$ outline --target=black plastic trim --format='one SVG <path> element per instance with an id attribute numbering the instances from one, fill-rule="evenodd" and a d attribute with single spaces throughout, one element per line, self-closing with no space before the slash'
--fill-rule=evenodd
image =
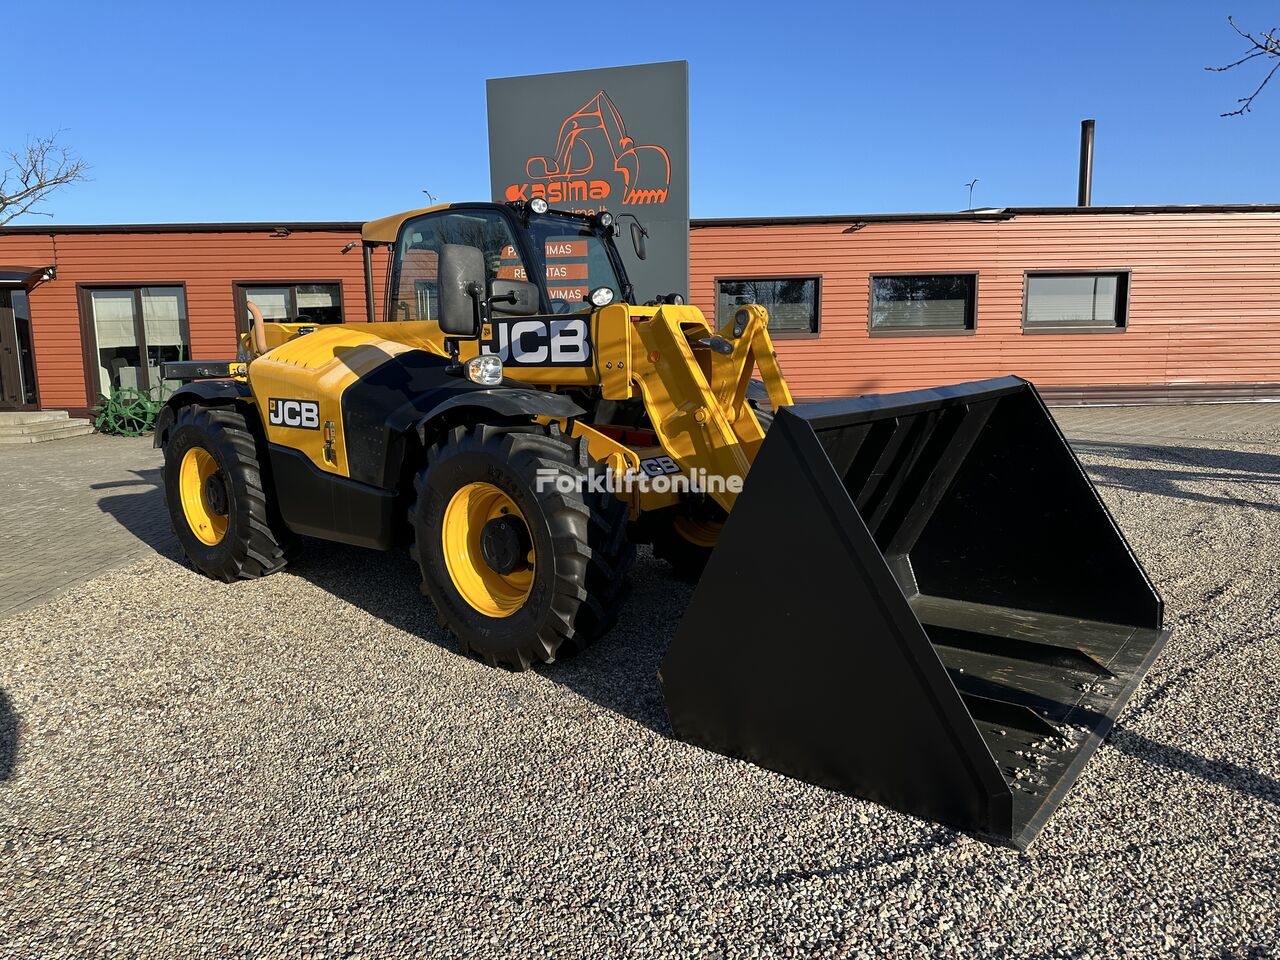
<path id="1" fill-rule="evenodd" d="M 167 440 L 168 432 L 174 421 L 178 408 L 193 403 L 214 406 L 223 406 L 241 402 L 253 403 L 247 382 L 238 380 L 224 379 L 194 381 L 183 385 L 168 397 L 155 422 L 153 437 L 153 447 L 162 448 Z"/>
<path id="2" fill-rule="evenodd" d="M 240 361 L 224 360 L 220 361 L 174 361 L 161 363 L 161 380 L 193 381 L 207 379 L 225 379 L 231 376 L 231 366 Z"/>
<path id="3" fill-rule="evenodd" d="M 454 395 L 429 411 L 419 422 L 418 426 L 424 426 L 448 412 L 462 408 L 471 408 L 494 413 L 504 418 L 543 416 L 559 419 L 583 416 L 585 412 L 581 407 L 565 396 L 545 391 L 526 388 L 501 387 L 475 390 Z"/>
<path id="4" fill-rule="evenodd" d="M 268 445 L 274 487 L 273 496 L 286 525 L 295 533 L 367 548 L 385 550 L 394 546 L 394 522 L 398 497 L 396 491 L 381 488 L 322 471 L 299 451 L 274 443 Z"/>
<path id="5" fill-rule="evenodd" d="M 207 401 L 225 402 L 251 398 L 251 393 L 247 382 L 233 379 L 219 379 L 217 380 L 201 380 L 190 382 L 172 393 L 165 403 L 170 406 L 179 406 L 186 402 L 199 401 Z"/>
<path id="6" fill-rule="evenodd" d="M 448 359 L 421 350 L 395 355 L 347 388 L 341 396 L 342 428 L 351 479 L 392 490 L 399 485 L 406 451 L 406 438 L 416 431 L 421 440 L 428 424 L 449 413 L 457 413 L 467 407 L 476 410 L 472 419 L 496 418 L 507 419 L 541 416 L 564 418 L 581 416 L 585 412 L 565 396 L 521 386 L 484 387 L 467 380 Z"/>

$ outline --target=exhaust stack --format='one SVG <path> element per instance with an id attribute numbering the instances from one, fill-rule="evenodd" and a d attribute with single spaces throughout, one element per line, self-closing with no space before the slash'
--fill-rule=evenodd
<path id="1" fill-rule="evenodd" d="M 1087 207 L 1091 205 L 1094 153 L 1095 119 L 1086 119 L 1081 122 L 1081 131 L 1078 194 L 1078 206 Z"/>

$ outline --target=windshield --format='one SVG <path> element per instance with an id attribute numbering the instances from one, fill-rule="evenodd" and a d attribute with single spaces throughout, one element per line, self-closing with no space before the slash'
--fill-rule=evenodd
<path id="1" fill-rule="evenodd" d="M 623 285 L 609 253 L 605 242 L 591 225 L 578 219 L 551 215 L 532 215 L 528 223 L 534 257 L 540 259 L 537 268 L 545 272 L 552 313 L 572 313 L 592 309 L 587 299 L 590 292 L 599 287 L 608 287 L 613 291 L 615 303 L 623 299 Z"/>

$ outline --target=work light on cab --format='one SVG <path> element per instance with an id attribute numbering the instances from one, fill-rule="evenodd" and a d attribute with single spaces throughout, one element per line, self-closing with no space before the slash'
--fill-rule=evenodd
<path id="1" fill-rule="evenodd" d="M 539 197 L 529 200 L 529 209 L 534 213 L 540 215 L 548 213 L 549 206 L 546 199 Z"/>
<path id="2" fill-rule="evenodd" d="M 484 354 L 471 358 L 466 364 L 466 375 L 468 379 L 477 384 L 488 386 L 496 386 L 501 385 L 503 378 L 503 365 L 499 356 L 491 354 Z"/>
<path id="3" fill-rule="evenodd" d="M 615 294 L 612 288 L 606 286 L 602 286 L 591 291 L 589 298 L 591 303 L 598 307 L 603 307 L 608 305 L 614 301 Z"/>

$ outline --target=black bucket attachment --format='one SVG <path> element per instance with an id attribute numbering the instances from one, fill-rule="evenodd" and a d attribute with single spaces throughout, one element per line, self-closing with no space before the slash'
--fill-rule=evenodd
<path id="1" fill-rule="evenodd" d="M 1032 385 L 1013 377 L 934 389 L 795 407 L 779 411 L 663 662 L 660 677 L 672 728 L 684 740 L 812 782 L 848 792 L 1024 849 L 1059 804 L 1167 639 L 1161 601 Z"/>

